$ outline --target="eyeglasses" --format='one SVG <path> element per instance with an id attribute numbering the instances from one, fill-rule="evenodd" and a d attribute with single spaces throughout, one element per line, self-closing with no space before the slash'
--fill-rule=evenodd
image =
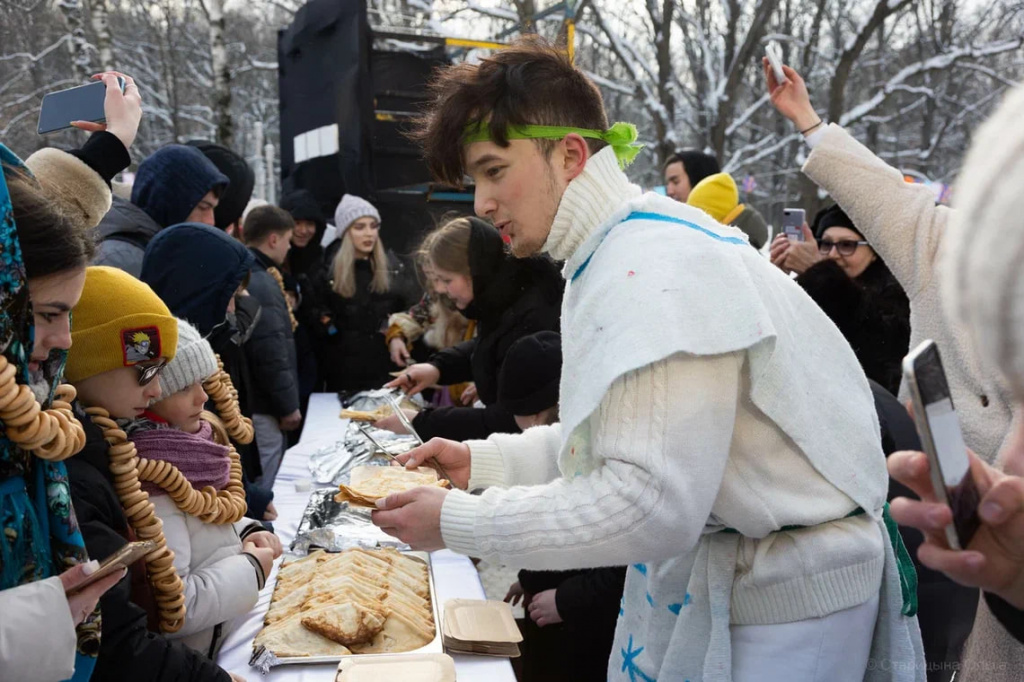
<path id="1" fill-rule="evenodd" d="M 134 366 L 139 373 L 139 378 L 138 380 L 139 386 L 146 386 L 161 374 L 166 367 L 167 361 L 163 359 L 156 364 L 147 366 L 137 365 Z"/>
<path id="2" fill-rule="evenodd" d="M 843 240 L 834 242 L 829 240 L 822 240 L 818 246 L 820 255 L 829 255 L 834 247 L 840 256 L 849 256 L 853 255 L 859 246 L 865 245 L 869 245 L 869 242 L 864 240 Z"/>

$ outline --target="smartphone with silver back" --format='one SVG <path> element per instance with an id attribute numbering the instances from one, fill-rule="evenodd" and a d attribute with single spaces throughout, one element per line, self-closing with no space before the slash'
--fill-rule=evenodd
<path id="1" fill-rule="evenodd" d="M 980 497 L 972 476 L 967 451 L 937 347 L 934 341 L 927 340 L 909 353 L 903 361 L 903 370 L 913 401 L 915 421 L 924 450 L 929 459 L 932 484 L 936 498 L 950 507 L 953 513 L 953 524 L 944 529 L 949 548 L 960 550 L 967 546 L 980 524 L 977 513 Z"/>
<path id="2" fill-rule="evenodd" d="M 105 122 L 104 104 L 106 93 L 106 85 L 101 80 L 85 85 L 50 93 L 44 96 L 41 106 L 37 129 L 38 135 L 56 132 L 70 128 L 73 121 L 84 121 L 100 123 Z M 126 83 L 122 77 L 117 77 L 122 92 L 124 91 Z"/>
<path id="3" fill-rule="evenodd" d="M 780 84 L 784 83 L 786 79 L 782 66 L 782 56 L 781 51 L 775 42 L 768 42 L 765 48 L 766 56 L 773 71 L 777 82 Z"/>
<path id="4" fill-rule="evenodd" d="M 804 241 L 804 234 L 802 228 L 805 222 L 806 218 L 805 210 L 796 208 L 784 208 L 783 213 L 783 231 L 788 238 L 793 241 Z"/>

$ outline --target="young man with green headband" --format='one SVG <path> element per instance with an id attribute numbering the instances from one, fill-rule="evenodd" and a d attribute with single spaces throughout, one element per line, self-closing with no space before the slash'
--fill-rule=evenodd
<path id="1" fill-rule="evenodd" d="M 925 680 L 925 670 L 915 612 L 914 581 L 897 535 L 890 536 L 884 507 L 888 480 L 870 388 L 848 343 L 802 290 L 753 250 L 740 230 L 720 225 L 693 207 L 639 190 L 621 169 L 638 151 L 632 126 L 608 125 L 598 90 L 562 53 L 535 39 L 519 43 L 476 65 L 461 64 L 442 71 L 434 85 L 435 98 L 419 132 L 428 162 L 438 179 L 457 184 L 468 174 L 476 185 L 475 212 L 498 225 L 519 257 L 543 253 L 566 263 L 560 424 L 463 444 L 436 439 L 402 458 L 410 466 L 439 463 L 459 490 L 420 488 L 388 497 L 374 513 L 374 523 L 420 550 L 442 548 L 526 569 L 547 570 L 630 565 L 607 678 L 611 680 L 828 680 Z"/>

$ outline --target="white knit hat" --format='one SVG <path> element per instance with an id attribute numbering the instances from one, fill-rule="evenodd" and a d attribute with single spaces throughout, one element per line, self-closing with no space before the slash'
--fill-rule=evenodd
<path id="1" fill-rule="evenodd" d="M 947 314 L 954 324 L 963 324 L 971 333 L 980 361 L 1001 373 L 1019 399 L 1024 400 L 1024 216 L 1020 197 L 1024 181 L 1024 88 L 1018 86 L 1005 99 L 993 115 L 976 133 L 955 187 L 953 212 L 943 241 L 940 265 L 942 272 L 942 292 Z"/>
<path id="2" fill-rule="evenodd" d="M 204 381 L 218 371 L 217 358 L 208 341 L 203 338 L 196 328 L 183 319 L 178 319 L 178 340 L 177 353 L 160 375 L 160 384 L 163 397 L 167 397 L 189 387 L 195 383 Z"/>
<path id="3" fill-rule="evenodd" d="M 357 196 L 346 194 L 342 198 L 335 212 L 335 224 L 337 231 L 336 239 L 342 239 L 350 226 L 357 220 L 364 217 L 374 217 L 379 223 L 381 219 L 378 210 L 369 202 Z"/>

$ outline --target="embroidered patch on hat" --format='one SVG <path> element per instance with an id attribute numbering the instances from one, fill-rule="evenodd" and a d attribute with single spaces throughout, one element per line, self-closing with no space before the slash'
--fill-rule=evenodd
<path id="1" fill-rule="evenodd" d="M 146 327 L 121 330 L 121 335 L 124 363 L 126 367 L 153 360 L 162 356 L 161 349 L 160 333 L 158 327 Z"/>

